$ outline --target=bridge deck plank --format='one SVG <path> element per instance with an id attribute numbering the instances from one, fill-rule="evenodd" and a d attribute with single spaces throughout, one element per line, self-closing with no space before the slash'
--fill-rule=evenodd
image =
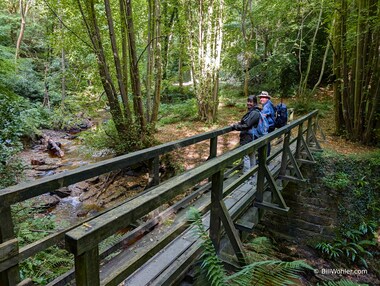
<path id="1" fill-rule="evenodd" d="M 124 285 L 169 285 L 182 276 L 194 260 L 201 250 L 201 243 L 194 233 L 194 231 L 190 228 L 177 237 L 169 244 L 154 256 L 144 265 L 137 270 L 124 281 Z M 227 208 L 233 220 L 242 214 L 253 202 L 256 191 L 256 175 L 252 178 L 253 184 L 245 183 L 236 189 L 228 196 L 224 200 Z M 272 173 L 278 173 L 280 167 L 281 153 L 272 160 L 269 168 Z M 203 223 L 206 229 L 209 230 L 209 212 L 203 218 Z M 192 244 L 186 243 L 190 238 L 193 242 Z M 294 147 L 292 151 L 296 149 Z"/>
<path id="2" fill-rule="evenodd" d="M 201 252 L 201 242 L 196 238 L 191 230 L 187 230 L 178 236 L 169 244 L 138 269 L 124 281 L 124 285 L 169 285 L 175 280 L 183 276 L 190 266 Z M 247 207 L 253 202 L 256 190 L 256 180 L 254 175 L 253 181 L 253 185 L 245 183 L 231 193 L 225 200 L 226 205 L 233 219 L 235 219 L 242 214 Z M 280 167 L 279 165 L 281 156 L 279 153 L 269 166 L 271 173 L 278 173 Z M 209 213 L 203 219 L 204 226 L 208 229 L 209 223 Z M 191 235 L 193 241 L 191 244 L 187 243 L 183 243 L 184 240 L 189 241 L 189 235 Z M 115 283 L 109 284 L 105 281 L 108 279 L 102 281 L 101 285 L 116 285 Z M 224 185 L 228 185 L 232 180 L 227 180 Z M 296 148 L 292 148 L 293 153 Z M 121 264 L 125 263 L 125 259 Z"/>

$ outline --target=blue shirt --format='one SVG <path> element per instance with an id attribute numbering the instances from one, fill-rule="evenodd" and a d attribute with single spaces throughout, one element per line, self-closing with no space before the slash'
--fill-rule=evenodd
<path id="1" fill-rule="evenodd" d="M 269 99 L 263 106 L 261 113 L 266 116 L 267 119 L 269 124 L 269 127 L 273 127 L 275 124 L 275 115 L 274 106 L 273 104 Z"/>

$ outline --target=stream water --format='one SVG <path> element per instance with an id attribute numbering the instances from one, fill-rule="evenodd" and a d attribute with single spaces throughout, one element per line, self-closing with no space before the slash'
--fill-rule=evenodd
<path id="1" fill-rule="evenodd" d="M 80 139 L 76 138 L 76 135 L 70 134 L 63 131 L 42 130 L 44 136 L 50 138 L 55 142 L 59 142 L 64 153 L 64 157 L 60 158 L 48 151 L 45 142 L 41 141 L 36 143 L 28 149 L 21 152 L 19 156 L 25 168 L 23 181 L 32 181 L 86 165 L 103 160 L 111 156 L 102 156 L 107 152 L 98 152 L 91 155 L 87 155 L 82 144 Z M 33 199 L 33 204 L 36 208 L 41 207 L 48 210 L 51 215 L 55 215 L 57 221 L 64 221 L 70 224 L 77 222 L 86 214 L 91 211 L 83 208 L 83 203 L 80 197 L 83 192 L 83 183 L 78 183 L 65 188 L 65 193 L 70 194 L 66 197 L 49 194 L 45 194 Z"/>

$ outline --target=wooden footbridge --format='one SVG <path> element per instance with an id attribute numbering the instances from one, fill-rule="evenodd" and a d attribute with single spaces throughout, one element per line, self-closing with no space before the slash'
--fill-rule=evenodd
<path id="1" fill-rule="evenodd" d="M 253 230 L 266 209 L 287 213 L 289 209 L 280 192 L 289 181 L 301 182 L 306 181 L 299 168 L 303 164 L 314 163 L 313 151 L 322 150 L 316 138 L 318 112 L 314 111 L 271 133 L 251 143 L 217 156 L 217 147 L 218 137 L 231 131 L 231 126 L 143 150 L 68 171 L 28 183 L 14 186 L 0 190 L 0 286 L 34 285 L 31 278 L 20 278 L 19 265 L 22 261 L 51 246 L 62 244 L 74 255 L 75 268 L 52 281 L 48 285 L 109 285 L 173 285 L 181 280 L 202 251 L 200 239 L 194 235 L 186 218 L 186 210 L 191 206 L 196 207 L 203 215 L 203 221 L 217 250 L 221 253 L 223 241 L 229 241 L 237 264 L 244 265 L 246 261 L 241 241 L 242 233 Z M 20 247 L 15 233 L 11 212 L 12 205 L 52 191 L 108 172 L 132 166 L 143 161 L 151 161 L 154 186 L 132 198 L 79 224 L 57 232 L 29 245 Z M 200 165 L 164 182 L 159 182 L 159 159 L 163 154 L 204 141 L 210 141 L 209 159 Z M 99 251 L 99 243 L 129 227 L 154 210 L 155 216 L 126 233 L 113 245 L 104 250 Z M 243 156 L 254 151 L 258 154 L 258 164 L 246 174 L 241 175 L 236 164 Z M 283 137 L 283 141 L 276 148 L 272 148 L 272 154 L 267 158 L 267 143 Z M 156 210 L 171 201 L 180 194 L 184 194 L 181 199 L 160 212 Z"/>

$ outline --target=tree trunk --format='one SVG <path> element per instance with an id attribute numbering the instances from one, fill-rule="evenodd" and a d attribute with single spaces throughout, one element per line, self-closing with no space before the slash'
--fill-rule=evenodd
<path id="1" fill-rule="evenodd" d="M 141 84 L 137 57 L 136 48 L 134 28 L 133 20 L 132 7 L 131 0 L 126 0 L 126 15 L 127 29 L 129 44 L 129 55 L 130 67 L 131 85 L 134 96 L 133 97 L 134 109 L 134 113 L 140 125 L 141 134 L 144 138 L 146 129 L 146 118 L 144 115 L 142 100 Z"/>
<path id="2" fill-rule="evenodd" d="M 342 110 L 341 106 L 342 106 L 341 92 L 342 80 L 342 71 L 340 62 L 342 57 L 341 43 L 342 31 L 342 18 L 339 12 L 335 12 L 335 24 L 333 27 L 334 31 L 333 42 L 334 49 L 333 60 L 333 68 L 334 80 L 333 84 L 334 102 L 335 126 L 335 131 L 337 134 L 341 134 L 344 122 L 343 117 Z"/>
<path id="3" fill-rule="evenodd" d="M 154 99 L 151 119 L 151 123 L 153 128 L 157 121 L 160 101 L 161 95 L 162 69 L 161 52 L 161 25 L 160 18 L 161 20 L 160 1 L 158 0 L 154 0 L 154 18 L 156 23 L 155 26 L 155 82 Z"/>
<path id="4" fill-rule="evenodd" d="M 200 119 L 205 121 L 212 122 L 216 120 L 218 104 L 218 86 L 220 63 L 220 57 L 223 37 L 222 30 L 224 2 L 223 0 L 208 2 L 206 3 L 201 0 L 196 1 L 198 2 L 187 1 L 188 15 L 188 27 L 190 42 L 190 55 L 194 81 L 194 88 L 197 99 L 198 109 L 198 114 Z M 194 31 L 196 26 L 198 30 Z"/>
<path id="5" fill-rule="evenodd" d="M 16 45 L 15 59 L 17 60 L 19 57 L 20 49 L 23 38 L 25 32 L 26 22 L 26 17 L 28 12 L 30 8 L 33 3 L 33 0 L 27 0 L 24 6 L 24 0 L 19 0 L 20 11 L 21 21 L 20 30 Z"/>
<path id="6" fill-rule="evenodd" d="M 176 18 L 178 14 L 178 10 L 175 6 L 170 14 L 169 20 L 165 21 L 163 29 L 164 29 L 163 45 L 162 51 L 162 79 L 165 80 L 167 79 L 167 70 L 169 54 L 169 48 L 173 32 L 174 23 Z M 164 9 L 163 10 L 162 17 L 166 17 L 168 12 L 168 8 L 167 1 L 163 1 L 162 5 L 163 5 Z"/>
<path id="7" fill-rule="evenodd" d="M 124 110 L 126 118 L 128 124 L 131 118 L 131 112 L 129 106 L 128 100 L 128 96 L 126 92 L 126 88 L 124 84 L 123 75 L 122 69 L 120 61 L 119 54 L 116 42 L 116 38 L 115 34 L 113 21 L 110 4 L 109 0 L 104 0 L 106 14 L 110 39 L 115 67 L 117 80 L 121 97 L 123 102 Z"/>
<path id="8" fill-rule="evenodd" d="M 303 80 L 300 84 L 301 86 L 301 90 L 300 94 L 301 96 L 305 96 L 306 94 L 308 78 L 310 73 L 311 65 L 312 64 L 314 48 L 317 35 L 320 25 L 322 19 L 323 5 L 323 0 L 322 0 L 318 19 L 311 45 L 310 46 L 310 50 L 309 55 L 307 68 L 304 79 Z"/>
<path id="9" fill-rule="evenodd" d="M 348 4 L 348 0 L 340 0 L 340 16 L 335 25 L 335 35 L 334 43 L 335 47 L 334 62 L 334 71 L 341 69 L 341 74 L 336 73 L 339 86 L 334 91 L 335 96 L 339 95 L 341 102 L 337 111 L 340 116 L 341 113 L 344 121 L 338 121 L 341 119 L 336 115 L 336 123 L 337 127 L 343 129 L 347 137 L 354 141 L 360 141 L 365 144 L 373 144 L 377 142 L 379 134 L 376 134 L 377 123 L 376 119 L 379 115 L 380 79 L 380 66 L 379 59 L 380 39 L 380 26 L 371 20 L 379 17 L 378 1 L 358 0 L 356 6 Z M 356 24 L 356 32 L 355 37 L 346 37 L 348 21 L 350 18 L 350 25 Z M 347 47 L 353 47 L 352 50 L 347 52 Z M 340 36 L 336 37 L 339 31 Z"/>
<path id="10" fill-rule="evenodd" d="M 146 113 L 147 121 L 150 122 L 151 120 L 152 100 L 151 95 L 153 71 L 154 61 L 154 49 L 152 48 L 153 42 L 152 37 L 153 39 L 152 34 L 154 34 L 154 28 L 155 22 L 154 24 L 153 4 L 153 0 L 148 0 L 148 30 L 147 47 L 147 51 L 146 84 Z"/>
<path id="11" fill-rule="evenodd" d="M 125 11 L 126 9 L 124 0 L 119 0 L 120 18 L 121 24 L 120 22 L 121 30 L 121 35 L 122 57 L 121 61 L 122 69 L 122 80 L 124 84 L 125 90 L 125 95 L 124 93 L 125 98 L 122 98 L 124 105 L 128 105 L 129 110 L 128 92 L 128 42 L 127 35 L 126 18 Z"/>
<path id="12" fill-rule="evenodd" d="M 94 0 L 86 0 L 85 5 L 88 17 L 85 14 L 81 4 L 80 0 L 77 0 L 78 5 L 84 21 L 93 46 L 95 52 L 98 60 L 98 67 L 100 78 L 110 106 L 110 110 L 114 123 L 119 135 L 122 136 L 128 132 L 128 126 L 124 120 L 123 113 L 120 106 L 117 96 L 118 94 L 116 90 L 107 64 L 106 57 L 104 52 L 103 47 L 100 31 L 98 26 L 94 4 Z"/>
<path id="13" fill-rule="evenodd" d="M 44 92 L 43 107 L 48 107 L 46 108 L 50 109 L 50 105 L 49 88 L 49 84 L 47 79 L 48 79 L 49 64 L 47 63 L 45 63 L 45 68 L 44 85 L 45 89 Z"/>

